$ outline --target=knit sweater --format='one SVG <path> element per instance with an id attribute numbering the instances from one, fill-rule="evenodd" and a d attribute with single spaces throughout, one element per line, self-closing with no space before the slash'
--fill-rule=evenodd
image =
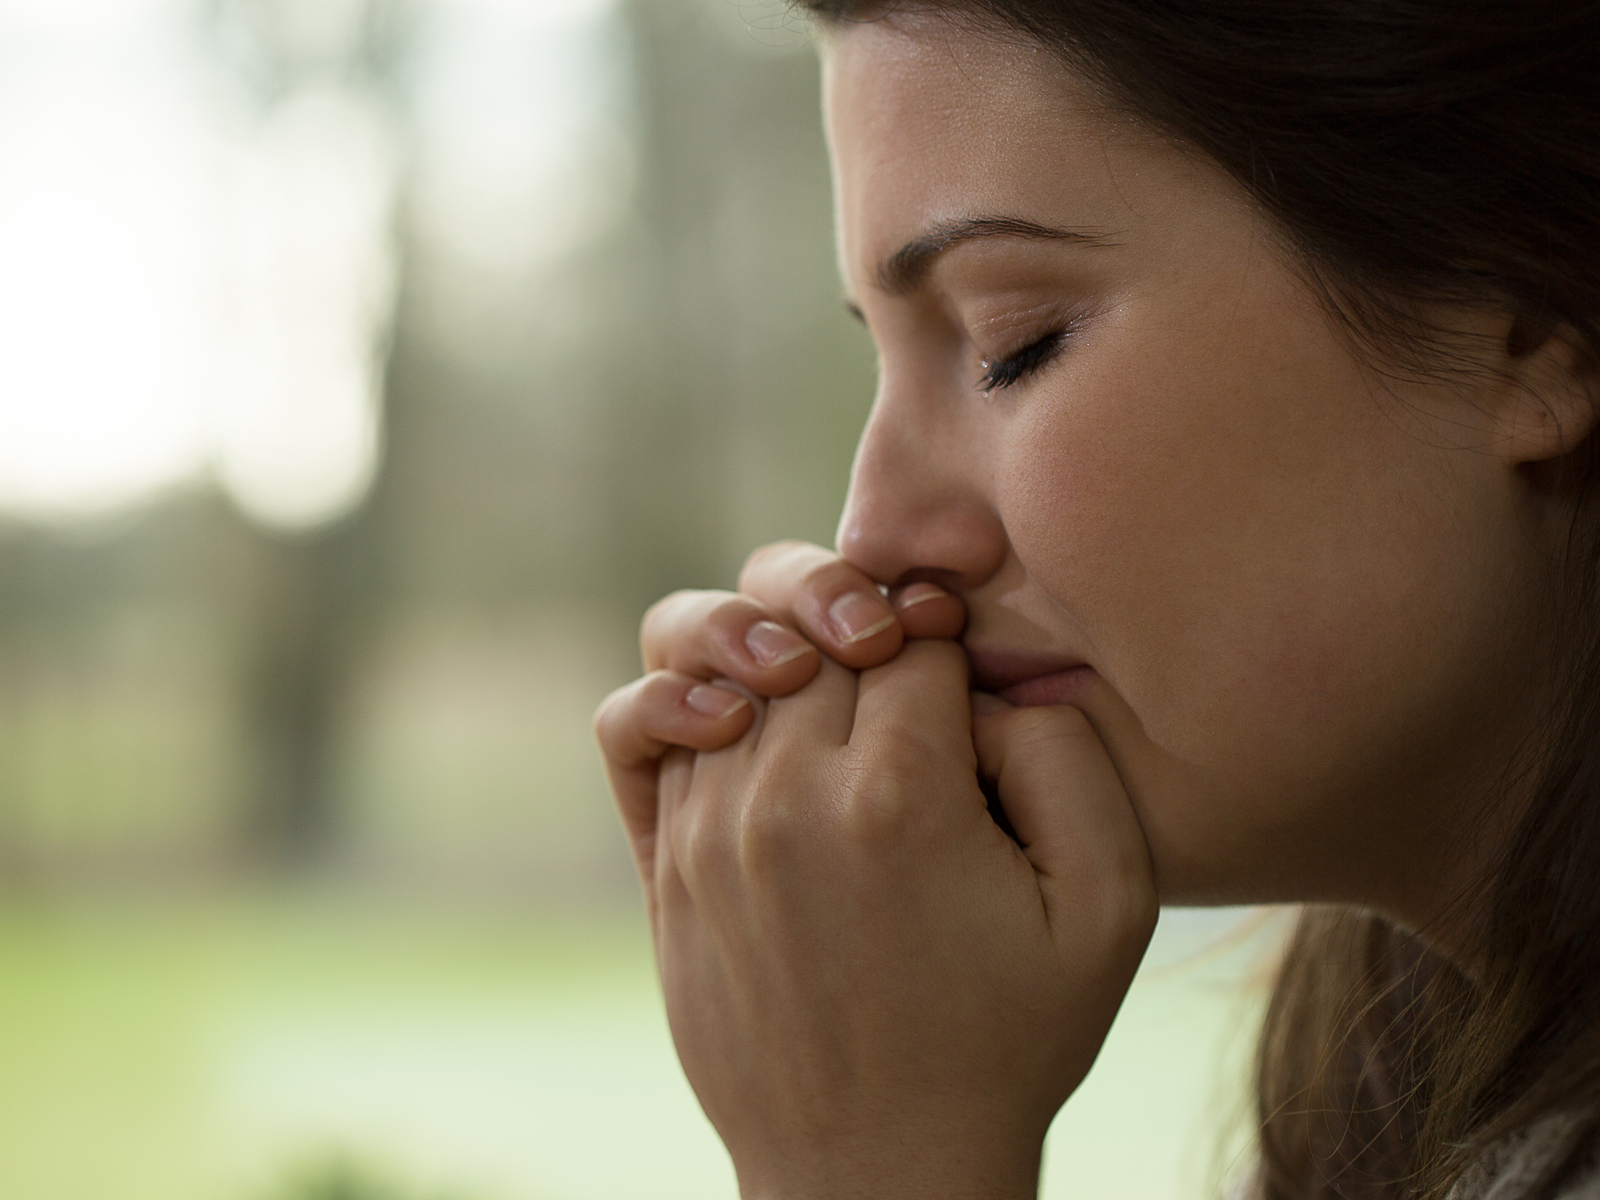
<path id="1" fill-rule="evenodd" d="M 1468 1170 L 1451 1192 L 1448 1200 L 1525 1200 L 1547 1171 L 1567 1161 L 1584 1126 L 1572 1118 L 1558 1116 L 1548 1118 L 1494 1146 Z M 1593 1153 L 1569 1173 L 1555 1193 L 1552 1200 L 1600 1200 L 1600 1162 Z"/>
<path id="2" fill-rule="evenodd" d="M 1584 1125 L 1575 1119 L 1559 1116 L 1548 1118 L 1496 1144 L 1471 1166 L 1451 1191 L 1447 1200 L 1531 1200 L 1532 1190 L 1547 1172 L 1568 1160 Z M 1565 1177 L 1549 1200 L 1600 1200 L 1600 1159 L 1592 1154 Z M 1255 1200 L 1259 1194 L 1257 1181 L 1250 1177 L 1230 1192 L 1230 1200 Z"/>

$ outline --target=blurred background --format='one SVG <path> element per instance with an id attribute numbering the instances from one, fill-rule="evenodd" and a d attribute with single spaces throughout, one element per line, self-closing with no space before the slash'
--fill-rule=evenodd
<path id="1" fill-rule="evenodd" d="M 736 1194 L 725 1156 L 680 1076 L 657 1000 L 642 914 L 587 727 L 598 698 L 636 673 L 635 625 L 646 603 L 676 586 L 730 586 L 748 549 L 779 536 L 829 541 L 875 371 L 869 344 L 838 304 L 814 54 L 802 22 L 779 5 L 733 0 L 0 0 L 0 1194 L 10 1200 L 391 1200 L 540 1200 Z M 1231 914 L 1171 914 L 1099 1067 L 1053 1131 L 1045 1194 L 1110 1200 L 1200 1196 L 1237 1160 L 1239 1077 L 1260 996 L 1253 967 L 1271 930 Z"/>

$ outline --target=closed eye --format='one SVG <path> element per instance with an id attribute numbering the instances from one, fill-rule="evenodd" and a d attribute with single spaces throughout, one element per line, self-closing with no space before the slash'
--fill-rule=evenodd
<path id="1" fill-rule="evenodd" d="M 1045 366 L 1059 351 L 1067 340 L 1067 331 L 1058 330 L 1039 339 L 1004 360 L 984 361 L 981 365 L 986 372 L 978 383 L 978 389 L 986 395 L 991 391 L 1012 386 Z"/>

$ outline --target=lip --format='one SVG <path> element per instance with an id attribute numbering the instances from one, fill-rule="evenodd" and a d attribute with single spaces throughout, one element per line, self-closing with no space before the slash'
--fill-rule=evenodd
<path id="1" fill-rule="evenodd" d="M 1042 656 L 969 645 L 967 649 L 972 668 L 972 684 L 976 689 L 997 694 L 1013 705 L 1020 707 L 1076 703 L 1086 696 L 1096 677 L 1093 668 L 1081 660 L 1057 656 Z"/>

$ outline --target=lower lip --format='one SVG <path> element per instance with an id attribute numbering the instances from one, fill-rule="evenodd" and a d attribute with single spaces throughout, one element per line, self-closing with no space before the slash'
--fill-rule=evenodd
<path id="1" fill-rule="evenodd" d="M 1076 666 L 1062 671 L 1029 679 L 1001 689 L 998 694 L 1012 705 L 1020 707 L 1077 703 L 1086 698 L 1095 680 L 1095 671 L 1089 666 Z"/>

